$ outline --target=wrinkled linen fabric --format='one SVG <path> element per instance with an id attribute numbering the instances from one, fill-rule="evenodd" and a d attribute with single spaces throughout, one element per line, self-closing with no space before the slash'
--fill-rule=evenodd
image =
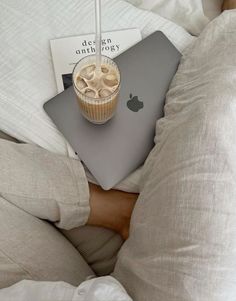
<path id="1" fill-rule="evenodd" d="M 192 46 L 185 52 L 181 63 L 168 92 L 165 108 L 165 116 L 156 123 L 156 145 L 146 161 L 143 169 L 141 193 L 133 211 L 129 238 L 121 248 L 113 276 L 121 282 L 135 301 L 236 301 L 236 295 L 236 55 L 236 9 L 224 13 L 212 22 L 208 26 Z"/>
<path id="2" fill-rule="evenodd" d="M 205 15 L 204 13 L 202 0 L 190 0 L 186 1 L 178 0 L 125 0 L 131 3 L 136 6 L 143 9 L 149 10 L 181 26 L 187 30 L 187 31 L 193 35 L 198 36 L 208 23 L 209 19 Z"/>
<path id="3" fill-rule="evenodd" d="M 110 276 L 105 276 L 107 277 L 102 277 L 88 280 L 77 287 L 77 288 L 67 283 L 63 282 L 39 282 L 28 280 L 23 280 L 12 286 L 11 287 L 0 290 L 0 300 L 9 301 L 79 301 L 103 301 L 107 300 L 112 301 L 133 301 L 127 294 L 125 290 L 119 282 Z"/>
<path id="4" fill-rule="evenodd" d="M 0 166 L 1 170 L 0 177 L 0 289 L 0 300 L 42 300 L 86 300 L 90 301 L 107 299 L 112 300 L 131 300 L 121 285 L 111 277 L 94 278 L 95 274 L 75 247 L 66 239 L 67 235 L 63 236 L 52 224 L 63 229 L 76 229 L 87 222 L 90 212 L 89 195 L 90 193 L 87 180 L 81 162 L 68 157 L 54 154 L 35 145 L 11 142 L 0 138 Z M 79 286 L 78 291 L 70 285 Z M 74 291 L 72 299 L 68 296 Z M 102 246 L 98 251 L 102 254 Z M 22 279 L 36 281 L 22 281 Z M 80 230 L 76 236 L 80 236 Z"/>
<path id="5" fill-rule="evenodd" d="M 94 0 L 70 0 L 66 2 L 61 0 L 45 0 L 33 2 L 29 0 L 15 1 L 1 0 L 0 5 L 0 18 L 1 22 L 0 41 L 0 80 L 0 129 L 18 139 L 30 143 L 34 143 L 50 151 L 68 156 L 75 157 L 74 152 L 43 110 L 43 104 L 57 94 L 56 86 L 49 43 L 49 39 L 72 36 L 94 32 Z M 161 30 L 181 52 L 195 39 L 178 25 L 156 14 L 139 9 L 122 0 L 104 0 L 102 10 L 102 31 L 139 27 L 144 38 L 156 30 Z M 124 190 L 138 192 L 141 168 L 115 187 Z M 91 181 L 95 181 L 88 172 L 87 176 Z"/>
<path id="6" fill-rule="evenodd" d="M 198 36 L 208 23 L 215 18 L 221 14 L 223 0 L 190 0 L 186 1 L 172 0 L 126 0 L 126 1 L 140 8 L 144 9 L 149 10 L 160 15 L 185 28 L 187 31 L 196 36 Z"/>

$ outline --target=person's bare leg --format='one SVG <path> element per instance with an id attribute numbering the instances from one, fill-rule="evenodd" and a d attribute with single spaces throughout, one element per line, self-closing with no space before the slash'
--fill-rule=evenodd
<path id="1" fill-rule="evenodd" d="M 222 6 L 222 11 L 232 9 L 236 9 L 236 0 L 224 0 Z"/>
<path id="2" fill-rule="evenodd" d="M 112 189 L 108 191 L 103 190 L 102 188 L 96 185 L 89 183 L 90 191 L 90 205 L 91 209 L 89 218 L 87 224 L 90 225 L 99 226 L 111 229 L 117 232 L 125 239 L 127 239 L 129 234 L 129 228 L 131 215 L 136 201 L 139 194 L 124 192 Z"/>

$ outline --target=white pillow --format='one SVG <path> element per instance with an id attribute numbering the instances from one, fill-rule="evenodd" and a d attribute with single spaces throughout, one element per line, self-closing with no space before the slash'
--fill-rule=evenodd
<path id="1" fill-rule="evenodd" d="M 209 20 L 205 15 L 203 9 L 202 0 L 189 0 L 187 1 L 177 0 L 128 0 L 127 1 L 140 8 L 144 9 L 149 10 L 162 16 L 185 28 L 189 32 L 194 35 L 199 35 L 201 31 L 202 31 L 209 21 Z"/>

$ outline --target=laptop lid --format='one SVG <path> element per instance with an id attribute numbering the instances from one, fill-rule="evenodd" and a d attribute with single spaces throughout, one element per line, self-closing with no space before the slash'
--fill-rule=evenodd
<path id="1" fill-rule="evenodd" d="M 103 188 L 107 190 L 113 187 L 143 163 L 154 145 L 155 125 L 157 120 L 163 116 L 163 111 L 165 96 L 171 81 L 176 71 L 181 55 L 178 51 L 162 32 L 157 31 L 120 55 L 114 59 L 118 65 L 121 73 L 121 89 L 116 114 L 110 121 L 103 125 L 95 125 L 87 121 L 80 113 L 75 94 L 72 86 L 49 101 L 44 106 L 45 110 L 62 133 L 77 153 L 80 158 Z"/>

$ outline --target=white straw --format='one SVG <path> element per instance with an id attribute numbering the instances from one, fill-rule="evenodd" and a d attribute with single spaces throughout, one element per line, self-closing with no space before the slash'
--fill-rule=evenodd
<path id="1" fill-rule="evenodd" d="M 96 65 L 96 71 L 99 72 L 101 71 L 101 0 L 95 0 L 95 11 L 96 29 Z"/>

